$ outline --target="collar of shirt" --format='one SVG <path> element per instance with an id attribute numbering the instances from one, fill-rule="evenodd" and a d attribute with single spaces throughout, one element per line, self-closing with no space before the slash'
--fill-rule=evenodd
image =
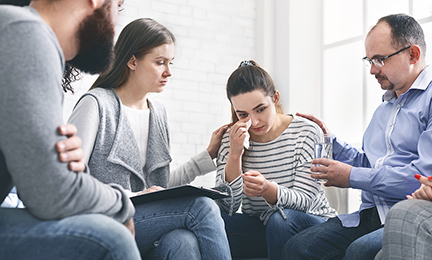
<path id="1" fill-rule="evenodd" d="M 427 66 L 419 75 L 414 82 L 410 88 L 407 92 L 412 89 L 426 90 L 428 88 L 429 84 L 421 84 L 425 81 L 428 82 L 432 82 L 432 73 L 430 73 L 429 74 L 431 66 Z M 382 98 L 383 101 L 389 101 L 393 98 L 396 97 L 395 92 L 390 90 L 387 90 L 384 94 Z"/>

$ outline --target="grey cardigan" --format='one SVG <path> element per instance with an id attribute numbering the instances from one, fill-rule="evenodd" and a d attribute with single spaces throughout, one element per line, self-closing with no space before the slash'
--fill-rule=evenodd
<path id="1" fill-rule="evenodd" d="M 126 115 L 122 108 L 120 99 L 113 89 L 96 88 L 83 95 L 77 103 L 86 95 L 92 95 L 96 100 L 99 107 L 99 116 L 100 122 L 93 150 L 88 163 L 92 175 L 99 180 L 105 183 L 116 183 L 133 192 L 137 192 L 154 185 L 164 187 L 168 187 L 169 176 L 170 172 L 169 165 L 172 160 L 169 151 L 169 137 L 167 117 L 165 109 L 163 105 L 155 100 L 151 102 L 149 129 L 148 150 L 146 164 L 144 169 L 145 174 L 140 164 L 140 152 L 132 129 L 131 128 Z"/>

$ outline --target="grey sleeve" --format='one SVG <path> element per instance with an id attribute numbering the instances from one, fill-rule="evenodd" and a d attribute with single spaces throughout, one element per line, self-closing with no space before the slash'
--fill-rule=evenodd
<path id="1" fill-rule="evenodd" d="M 126 222 L 134 215 L 134 209 L 128 197 L 118 185 L 105 185 L 95 179 L 90 175 L 79 172 L 73 172 L 68 169 L 67 164 L 59 161 L 55 146 L 58 141 L 65 138 L 57 133 L 58 126 L 63 123 L 62 112 L 63 93 L 60 84 L 63 72 L 63 61 L 61 51 L 52 33 L 40 23 L 32 22 L 22 22 L 0 29 L 0 114 L 1 121 L 0 130 L 0 150 L 4 155 L 8 171 L 18 191 L 19 196 L 32 214 L 41 219 L 58 219 L 78 214 L 98 213 L 112 217 L 122 223 Z"/>
<path id="2" fill-rule="evenodd" d="M 99 125 L 99 107 L 97 102 L 95 98 L 89 95 L 87 95 L 80 100 L 77 104 L 69 118 L 68 123 L 74 124 L 77 128 L 77 136 L 81 138 L 82 142 L 82 148 L 84 152 L 84 161 L 87 165 L 93 149 L 96 138 Z"/>
<path id="3" fill-rule="evenodd" d="M 191 183 L 197 176 L 204 175 L 208 173 L 216 170 L 215 164 L 206 150 L 204 150 L 191 158 L 191 159 L 170 172 L 170 175 L 168 187 L 179 186 L 177 185 L 187 184 Z"/>

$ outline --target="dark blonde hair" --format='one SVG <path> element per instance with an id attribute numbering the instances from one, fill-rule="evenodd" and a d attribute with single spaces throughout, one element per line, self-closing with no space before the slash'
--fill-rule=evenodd
<path id="1" fill-rule="evenodd" d="M 109 69 L 107 73 L 101 74 L 90 89 L 98 87 L 107 88 L 116 88 L 121 86 L 128 80 L 130 71 L 127 64 L 131 57 L 134 56 L 139 59 L 151 52 L 151 50 L 164 44 L 175 43 L 175 36 L 164 26 L 152 19 L 148 18 L 141 18 L 133 21 L 124 28 L 120 34 L 114 48 L 115 56 L 113 66 Z"/>
<path id="2" fill-rule="evenodd" d="M 236 123 L 238 119 L 237 115 L 232 105 L 231 97 L 246 93 L 252 92 L 256 90 L 261 90 L 266 96 L 270 96 L 273 100 L 276 93 L 276 89 L 273 81 L 269 74 L 262 68 L 253 60 L 249 60 L 247 61 L 242 61 L 239 66 L 230 76 L 228 80 L 226 89 L 227 97 L 231 103 L 232 123 Z M 284 113 L 284 109 L 280 102 L 276 106 L 276 112 L 282 114 Z"/>

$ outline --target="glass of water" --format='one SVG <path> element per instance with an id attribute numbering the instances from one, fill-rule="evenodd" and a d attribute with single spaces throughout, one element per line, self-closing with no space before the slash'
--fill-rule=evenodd
<path id="1" fill-rule="evenodd" d="M 319 141 L 314 144 L 314 159 L 324 158 L 328 159 L 332 159 L 333 157 L 333 145 L 332 140 L 333 142 L 332 135 L 330 134 L 324 134 L 320 136 Z M 316 181 L 323 181 L 325 182 L 327 180 L 321 179 L 320 179 Z M 321 165 L 317 165 L 315 166 L 319 166 Z"/>
<path id="2" fill-rule="evenodd" d="M 332 135 L 330 134 L 324 134 L 319 138 L 320 140 L 314 144 L 314 159 L 322 158 L 331 159 L 333 158 L 332 139 Z"/>

